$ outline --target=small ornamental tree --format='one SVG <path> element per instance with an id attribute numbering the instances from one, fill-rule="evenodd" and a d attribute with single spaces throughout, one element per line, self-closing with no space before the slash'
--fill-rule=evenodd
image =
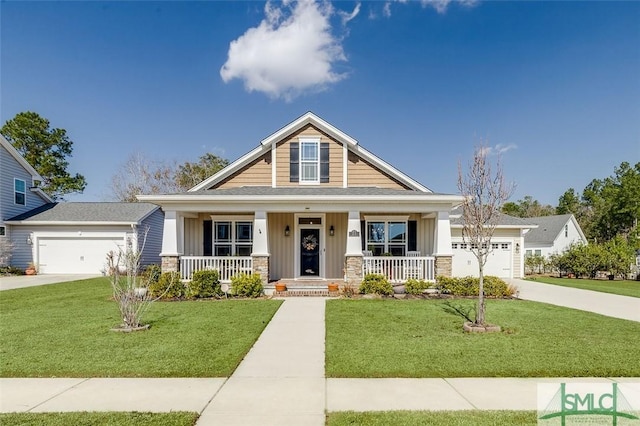
<path id="1" fill-rule="evenodd" d="M 146 240 L 147 232 L 144 232 L 143 244 L 139 247 L 127 247 L 126 250 L 120 249 L 116 252 L 112 251 L 107 254 L 107 267 L 113 292 L 113 298 L 117 302 L 122 322 L 115 330 L 124 331 L 132 331 L 145 326 L 141 321 L 144 313 L 150 308 L 151 304 L 163 296 L 155 297 L 149 289 L 151 278 L 146 274 L 139 274 L 141 254 Z"/>
<path id="2" fill-rule="evenodd" d="M 514 185 L 505 183 L 499 159 L 495 162 L 495 169 L 489 158 L 490 149 L 484 145 L 475 149 L 473 159 L 470 163 L 467 171 L 463 172 L 461 164 L 458 165 L 458 189 L 465 199 L 462 205 L 462 212 L 463 228 L 462 233 L 463 241 L 469 245 L 478 262 L 479 282 L 478 303 L 474 325 L 485 326 L 484 271 L 487 258 L 491 251 L 491 240 L 501 214 L 500 208 L 513 192 Z"/>

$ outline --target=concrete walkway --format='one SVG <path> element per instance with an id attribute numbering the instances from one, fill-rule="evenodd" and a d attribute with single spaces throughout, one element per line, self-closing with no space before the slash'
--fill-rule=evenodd
<path id="1" fill-rule="evenodd" d="M 592 312 L 612 317 L 640 322 L 640 298 L 631 297 L 561 286 L 511 278 L 508 282 L 518 287 L 519 291 L 519 298 L 526 300 L 541 302 Z"/>

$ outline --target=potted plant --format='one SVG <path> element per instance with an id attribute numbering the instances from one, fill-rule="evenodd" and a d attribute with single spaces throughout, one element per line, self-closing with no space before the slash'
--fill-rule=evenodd
<path id="1" fill-rule="evenodd" d="M 282 292 L 287 290 L 286 284 L 279 282 L 278 281 L 275 285 L 275 290 L 278 292 Z"/>
<path id="2" fill-rule="evenodd" d="M 332 282 L 328 284 L 328 290 L 330 293 L 337 292 L 339 288 L 337 283 L 333 282 Z"/>
<path id="3" fill-rule="evenodd" d="M 32 262 L 30 262 L 25 270 L 25 274 L 28 275 L 36 275 L 37 273 L 37 269 L 36 265 Z"/>

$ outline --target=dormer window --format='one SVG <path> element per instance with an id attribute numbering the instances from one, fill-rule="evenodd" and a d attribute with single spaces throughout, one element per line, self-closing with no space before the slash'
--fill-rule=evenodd
<path id="1" fill-rule="evenodd" d="M 14 178 L 14 203 L 18 205 L 26 205 L 26 182 L 20 179 Z"/>
<path id="2" fill-rule="evenodd" d="M 316 184 L 329 182 L 329 143 L 320 141 L 320 138 L 309 138 L 301 137 L 298 142 L 294 142 L 290 143 L 290 182 L 297 182 L 303 184 Z"/>

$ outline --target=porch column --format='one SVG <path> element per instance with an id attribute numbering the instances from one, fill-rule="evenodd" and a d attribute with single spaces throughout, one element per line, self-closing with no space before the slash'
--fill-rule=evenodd
<path id="1" fill-rule="evenodd" d="M 162 272 L 170 272 L 179 270 L 179 265 L 180 253 L 178 250 L 178 216 L 176 211 L 165 211 L 164 225 L 163 229 L 162 250 L 160 254 L 162 261 L 161 268 Z"/>
<path id="2" fill-rule="evenodd" d="M 350 284 L 359 285 L 363 278 L 362 273 L 363 254 L 362 251 L 362 239 L 360 223 L 360 211 L 350 211 L 348 216 L 347 237 L 347 241 L 345 255 L 345 281 Z"/>
<path id="3" fill-rule="evenodd" d="M 253 233 L 253 251 L 252 253 L 253 273 L 260 275 L 264 286 L 268 284 L 269 276 L 269 254 L 267 224 L 267 215 L 265 211 L 256 211 L 254 216 Z"/>
<path id="4" fill-rule="evenodd" d="M 434 254 L 435 258 L 435 276 L 452 276 L 452 265 L 451 230 L 449 216 L 449 212 L 438 212 L 436 220 L 434 246 L 435 250 Z"/>

